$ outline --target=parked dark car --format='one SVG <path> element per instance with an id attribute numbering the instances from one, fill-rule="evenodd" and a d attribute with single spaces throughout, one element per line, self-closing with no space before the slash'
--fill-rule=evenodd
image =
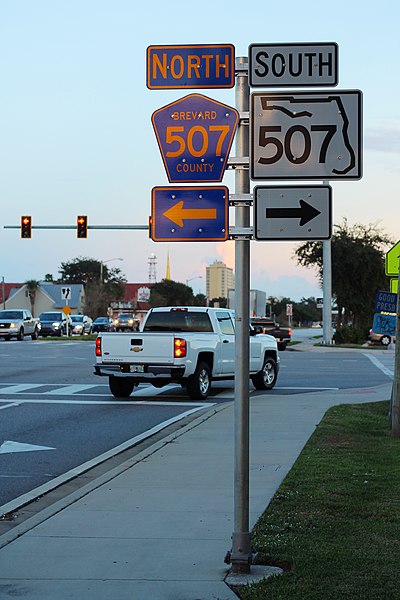
<path id="1" fill-rule="evenodd" d="M 67 329 L 70 336 L 72 333 L 72 322 L 69 316 L 67 316 L 63 311 L 47 311 L 49 312 L 44 312 L 39 315 L 40 326 L 39 335 L 43 337 L 52 336 L 60 336 L 67 335 Z"/>
<path id="2" fill-rule="evenodd" d="M 115 331 L 115 328 L 113 319 L 108 317 L 98 317 L 93 321 L 92 328 L 92 333 L 105 332 Z"/>
<path id="3" fill-rule="evenodd" d="M 72 327 L 72 333 L 81 335 L 88 334 L 92 333 L 92 319 L 86 315 L 71 315 Z"/>

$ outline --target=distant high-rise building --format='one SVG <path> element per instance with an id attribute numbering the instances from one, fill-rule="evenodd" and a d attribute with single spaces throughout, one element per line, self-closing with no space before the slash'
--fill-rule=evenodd
<path id="1" fill-rule="evenodd" d="M 210 266 L 206 267 L 206 295 L 209 300 L 220 297 L 228 298 L 228 289 L 234 289 L 235 285 L 235 280 L 233 270 L 225 265 L 222 261 L 215 261 Z"/>

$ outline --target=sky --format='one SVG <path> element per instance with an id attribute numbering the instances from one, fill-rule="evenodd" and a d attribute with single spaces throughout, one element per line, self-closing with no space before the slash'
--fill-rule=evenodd
<path id="1" fill-rule="evenodd" d="M 33 229 L 31 240 L 21 240 L 19 230 L 4 227 L 19 224 L 21 215 L 32 215 L 33 225 L 75 226 L 77 215 L 88 215 L 89 225 L 146 225 L 151 212 L 151 188 L 169 184 L 151 122 L 152 112 L 197 90 L 151 90 L 146 87 L 146 50 L 149 45 L 233 43 L 236 56 L 248 57 L 248 46 L 255 43 L 337 42 L 339 49 L 339 83 L 336 90 L 361 90 L 363 94 L 363 176 L 361 180 L 333 181 L 333 222 L 376 224 L 398 241 L 400 237 L 400 208 L 398 182 L 400 173 L 399 36 L 400 9 L 396 0 L 337 2 L 322 6 L 320 2 L 287 0 L 283 3 L 244 3 L 204 0 L 200 3 L 156 0 L 148 4 L 125 0 L 0 0 L 0 79 L 1 83 L 0 120 L 0 281 L 23 282 L 29 279 L 43 279 L 48 272 L 57 278 L 61 263 L 88 256 L 120 269 L 129 282 L 148 282 L 150 254 L 157 255 L 157 280 L 165 277 L 168 252 L 172 280 L 190 283 L 195 293 L 205 292 L 205 268 L 217 259 L 234 268 L 235 252 L 234 242 L 152 242 L 145 230 L 89 230 L 88 239 L 77 239 L 75 229 Z M 293 257 L 297 242 L 252 241 L 250 288 L 264 290 L 268 295 L 289 297 L 294 301 L 322 294 L 315 271 L 298 266 Z M 235 89 L 200 90 L 196 91 L 234 107 Z M 221 183 L 234 193 L 235 178 L 229 170 Z"/>

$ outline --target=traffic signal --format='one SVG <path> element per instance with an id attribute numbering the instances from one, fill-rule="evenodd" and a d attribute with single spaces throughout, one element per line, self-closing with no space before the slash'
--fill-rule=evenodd
<path id="1" fill-rule="evenodd" d="M 88 221 L 88 217 L 83 215 L 81 215 L 77 217 L 77 238 L 87 238 Z"/>
<path id="2" fill-rule="evenodd" d="M 32 232 L 32 217 L 30 216 L 22 216 L 21 219 L 21 238 L 31 238 Z"/>

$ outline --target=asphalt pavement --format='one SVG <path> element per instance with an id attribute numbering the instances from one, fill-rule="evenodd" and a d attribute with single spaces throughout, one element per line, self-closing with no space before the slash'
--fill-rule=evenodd
<path id="1" fill-rule="evenodd" d="M 225 554 L 231 547 L 231 536 L 233 531 L 234 411 L 233 402 L 213 407 L 190 424 L 49 507 L 0 536 L 0 599 L 21 598 L 31 600 L 233 600 L 238 597 L 225 582 L 230 567 L 224 563 Z M 328 408 L 332 405 L 389 400 L 391 391 L 390 379 L 384 386 L 281 396 L 272 392 L 250 398 L 250 529 L 264 510 Z M 318 352 L 309 344 L 299 349 Z"/>

